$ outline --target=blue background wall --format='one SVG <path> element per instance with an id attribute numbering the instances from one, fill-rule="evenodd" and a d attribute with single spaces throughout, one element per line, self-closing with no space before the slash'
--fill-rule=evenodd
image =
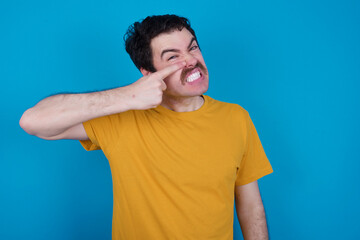
<path id="1" fill-rule="evenodd" d="M 359 165 L 360 108 L 360 6 L 359 1 L 261 0 L 247 1 L 133 1 L 129 2 L 84 0 L 28 1 L 4 1 L 0 3 L 0 95 L 1 101 L 0 184 L 0 239 L 111 239 L 112 195 L 111 173 L 107 162 L 101 151 L 86 153 L 77 141 L 45 141 L 28 135 L 20 129 L 18 122 L 23 112 L 46 96 L 60 92 L 78 92 L 102 89 L 129 84 L 141 76 L 123 49 L 122 35 L 131 23 L 148 15 L 170 13 L 188 16 L 196 30 L 210 74 L 211 86 L 208 94 L 217 99 L 240 104 L 250 112 L 275 173 L 259 181 L 267 213 L 271 239 L 360 239 L 359 223 L 360 209 Z M 238 224 L 234 222 L 234 239 L 242 239 Z"/>

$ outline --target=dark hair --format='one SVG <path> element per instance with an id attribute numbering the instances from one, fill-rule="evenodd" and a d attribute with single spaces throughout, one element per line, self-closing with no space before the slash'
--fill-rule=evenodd
<path id="1" fill-rule="evenodd" d="M 189 20 L 187 18 L 181 17 L 174 15 L 159 15 L 157 16 L 149 16 L 145 18 L 142 22 L 136 22 L 130 26 L 124 36 L 125 46 L 127 52 L 138 69 L 142 68 L 151 72 L 155 72 L 156 70 L 153 65 L 152 52 L 150 45 L 152 39 L 162 33 L 168 33 L 174 30 L 178 30 L 181 31 L 184 27 L 196 38 L 195 31 L 191 28 Z"/>

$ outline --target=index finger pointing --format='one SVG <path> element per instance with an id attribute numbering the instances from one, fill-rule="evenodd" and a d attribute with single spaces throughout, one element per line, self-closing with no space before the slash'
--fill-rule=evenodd
<path id="1" fill-rule="evenodd" d="M 185 66 L 185 62 L 181 62 L 179 63 L 173 64 L 162 69 L 154 73 L 163 79 L 180 69 L 184 67 Z"/>

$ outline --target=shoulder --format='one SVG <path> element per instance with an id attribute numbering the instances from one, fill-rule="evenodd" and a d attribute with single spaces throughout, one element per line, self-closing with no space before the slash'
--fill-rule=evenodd
<path id="1" fill-rule="evenodd" d="M 226 102 L 218 100 L 206 95 L 203 95 L 207 102 L 208 100 L 209 108 L 215 111 L 219 111 L 226 112 L 232 116 L 232 117 L 237 116 L 242 119 L 247 118 L 249 117 L 249 113 L 241 106 L 239 104 Z"/>

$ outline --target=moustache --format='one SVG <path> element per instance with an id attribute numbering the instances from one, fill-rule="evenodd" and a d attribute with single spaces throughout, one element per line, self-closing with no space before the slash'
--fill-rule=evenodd
<path id="1" fill-rule="evenodd" d="M 184 84 L 186 80 L 186 75 L 190 72 L 194 70 L 196 68 L 200 68 L 202 72 L 206 75 L 207 75 L 207 68 L 206 70 L 205 66 L 198 62 L 194 67 L 190 68 L 184 68 L 181 73 L 180 78 L 182 83 Z"/>

